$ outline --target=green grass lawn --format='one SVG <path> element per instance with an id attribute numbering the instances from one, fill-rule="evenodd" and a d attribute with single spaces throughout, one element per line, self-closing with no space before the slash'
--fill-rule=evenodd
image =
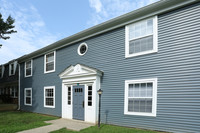
<path id="1" fill-rule="evenodd" d="M 48 125 L 50 125 L 44 122 L 45 121 L 51 120 L 58 119 L 58 117 L 49 116 L 40 114 L 26 112 L 16 111 L 9 111 L 5 112 L 0 112 L 0 133 L 16 133 L 14 132 L 25 130 L 34 128 L 42 126 Z"/>
<path id="2" fill-rule="evenodd" d="M 103 124 L 100 129 L 96 126 L 90 127 L 86 129 L 81 130 L 80 132 L 68 130 L 65 128 L 63 128 L 59 130 L 52 132 L 50 133 L 160 133 L 158 132 L 149 130 L 145 130 L 133 128 L 119 127 L 120 126 L 107 125 Z"/>

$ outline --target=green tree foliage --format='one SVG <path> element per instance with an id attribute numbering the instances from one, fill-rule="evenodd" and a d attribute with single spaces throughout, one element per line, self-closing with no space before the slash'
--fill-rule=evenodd
<path id="1" fill-rule="evenodd" d="M 16 26 L 13 25 L 15 21 L 10 15 L 6 20 L 6 21 L 3 20 L 1 12 L 0 14 L 0 39 L 4 39 L 5 40 L 10 38 L 11 37 L 7 36 L 4 35 L 14 33 L 18 32 L 12 29 Z"/>

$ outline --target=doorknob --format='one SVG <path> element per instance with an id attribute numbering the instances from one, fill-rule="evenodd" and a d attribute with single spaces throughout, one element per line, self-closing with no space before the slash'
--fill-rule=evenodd
<path id="1" fill-rule="evenodd" d="M 84 109 L 84 100 L 82 104 L 82 105 Z"/>

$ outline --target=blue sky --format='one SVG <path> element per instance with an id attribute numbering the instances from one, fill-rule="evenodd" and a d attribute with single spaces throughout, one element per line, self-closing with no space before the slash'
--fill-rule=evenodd
<path id="1" fill-rule="evenodd" d="M 10 14 L 15 20 L 15 28 L 18 32 L 10 35 L 11 38 L 8 40 L 0 40 L 0 44 L 3 44 L 3 46 L 0 50 L 0 64 L 4 64 L 11 60 L 32 52 L 43 47 L 48 45 L 61 39 L 67 37 L 83 30 L 98 24 L 113 18 L 131 11 L 147 5 L 159 0 L 0 0 L 0 11 L 5 19 Z"/>

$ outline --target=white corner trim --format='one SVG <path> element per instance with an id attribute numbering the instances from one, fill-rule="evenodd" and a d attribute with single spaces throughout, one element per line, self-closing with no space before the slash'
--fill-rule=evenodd
<path id="1" fill-rule="evenodd" d="M 33 60 L 31 59 L 32 60 L 28 60 L 31 61 L 31 74 L 27 76 L 26 73 L 26 64 L 28 61 L 26 61 L 24 65 L 24 75 L 25 73 L 24 77 L 31 77 L 32 76 L 33 66 Z"/>
<path id="2" fill-rule="evenodd" d="M 45 86 L 44 89 L 44 107 L 49 108 L 55 108 L 55 86 Z M 45 90 L 48 89 L 53 89 L 53 106 L 47 105 L 46 106 L 46 101 Z"/>
<path id="3" fill-rule="evenodd" d="M 56 51 L 51 51 L 53 52 L 50 52 L 44 55 L 44 71 L 45 75 L 47 73 L 55 72 L 56 67 L 55 69 L 56 66 L 55 63 L 56 65 Z M 50 54 L 53 53 L 54 53 L 54 69 L 49 71 L 46 71 L 46 55 Z"/>
<path id="4" fill-rule="evenodd" d="M 24 105 L 32 106 L 32 88 L 25 88 L 24 91 Z M 26 91 L 29 90 L 31 91 L 31 97 L 30 95 L 31 99 L 31 104 L 27 104 L 26 101 Z"/>
<path id="5" fill-rule="evenodd" d="M 124 104 L 124 114 L 127 115 L 132 115 L 147 116 L 151 116 L 156 117 L 157 111 L 157 78 L 151 78 L 149 79 L 132 80 L 125 80 L 125 89 Z M 146 82 L 152 82 L 153 84 L 153 96 L 152 101 L 153 99 L 152 104 L 152 113 L 148 113 L 136 112 L 128 112 L 128 85 L 131 83 L 144 83 Z"/>
<path id="6" fill-rule="evenodd" d="M 153 50 L 150 50 L 142 52 L 131 54 L 129 54 L 129 26 L 135 23 L 130 24 L 125 26 L 125 58 L 128 58 L 137 56 L 149 54 L 158 52 L 158 23 L 157 16 L 153 16 L 155 17 L 151 17 L 140 21 L 138 22 L 134 22 L 137 23 L 144 21 L 148 19 L 153 18 Z"/>
<path id="7" fill-rule="evenodd" d="M 88 49 L 88 45 L 84 42 L 82 43 L 81 43 L 77 49 L 77 53 L 81 56 L 85 55 L 86 54 Z M 80 48 L 84 45 L 86 46 L 86 50 L 85 53 L 81 54 L 80 52 Z"/>

